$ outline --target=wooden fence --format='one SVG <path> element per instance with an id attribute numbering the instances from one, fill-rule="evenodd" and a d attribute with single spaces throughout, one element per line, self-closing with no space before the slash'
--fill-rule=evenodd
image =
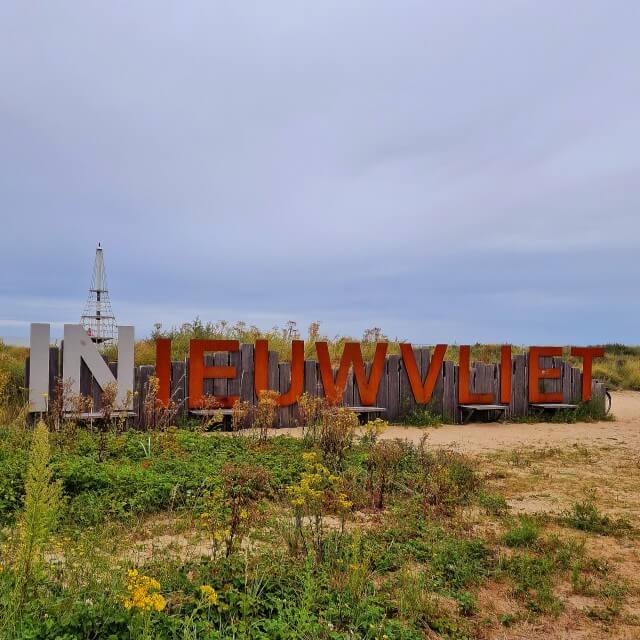
<path id="1" fill-rule="evenodd" d="M 257 401 L 254 390 L 254 344 L 243 344 L 237 352 L 205 355 L 205 366 L 235 366 L 237 374 L 234 379 L 204 380 L 204 395 L 236 396 L 253 404 Z M 385 408 L 384 418 L 393 421 L 417 408 L 401 355 L 388 355 L 376 399 L 376 406 Z M 461 423 L 461 413 L 458 401 L 459 367 L 451 361 L 444 361 L 440 370 L 429 407 L 434 414 L 442 415 L 446 423 Z M 540 367 L 545 368 L 558 367 L 561 374 L 559 379 L 542 381 L 544 392 L 562 392 L 564 403 L 578 403 L 581 397 L 582 372 L 560 358 L 540 358 Z M 506 412 L 506 418 L 523 417 L 529 413 L 528 396 L 528 359 L 526 355 L 512 356 L 510 375 L 512 379 L 510 404 Z M 500 364 L 472 363 L 470 374 L 470 386 L 473 393 L 491 393 L 498 399 L 502 372 Z M 180 417 L 187 417 L 189 359 L 182 361 L 174 361 L 171 365 L 171 397 Z M 270 351 L 268 363 L 269 388 L 283 394 L 288 390 L 290 382 L 290 362 L 278 362 L 278 353 Z M 155 372 L 155 365 L 136 366 L 134 379 L 135 393 L 134 407 L 136 423 L 142 423 L 142 410 L 147 392 L 149 379 Z M 322 382 L 317 361 L 307 359 L 304 364 L 304 391 L 315 397 L 324 395 Z M 101 390 L 83 361 L 81 368 L 80 393 L 93 399 L 93 410 L 99 412 L 101 407 Z M 49 402 L 55 402 L 57 382 L 62 374 L 62 360 L 60 348 L 51 347 L 49 362 Z M 343 397 L 344 406 L 361 406 L 357 385 L 350 371 Z M 414 356 L 423 380 L 429 367 L 432 352 L 427 348 L 414 348 Z M 279 426 L 296 426 L 296 406 L 279 408 Z M 592 384 L 593 399 L 604 404 L 605 388 L 604 384 L 594 380 Z M 117 376 L 117 363 L 108 363 L 112 372 Z M 372 365 L 367 362 L 365 369 L 368 377 Z M 28 387 L 29 362 L 27 358 L 26 377 Z"/>

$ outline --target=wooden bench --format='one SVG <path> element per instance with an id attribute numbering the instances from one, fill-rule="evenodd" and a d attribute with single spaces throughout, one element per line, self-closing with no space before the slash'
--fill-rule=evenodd
<path id="1" fill-rule="evenodd" d="M 533 403 L 528 406 L 538 409 L 543 413 L 546 411 L 573 410 L 575 410 L 578 406 L 577 404 L 569 403 Z"/>
<path id="2" fill-rule="evenodd" d="M 72 411 L 64 411 L 63 414 L 65 418 L 91 422 L 92 421 L 97 421 L 104 420 L 104 413 L 100 411 L 83 412 L 79 413 Z M 137 415 L 135 411 L 115 410 L 110 413 L 110 419 L 121 418 L 132 418 Z"/>
<path id="3" fill-rule="evenodd" d="M 387 411 L 385 407 L 364 406 L 345 406 L 344 408 L 348 409 L 358 414 L 359 421 L 362 423 L 368 422 L 372 415 L 380 414 Z M 204 417 L 218 415 L 222 414 L 225 425 L 228 421 L 228 418 L 232 415 L 233 410 L 229 408 L 219 409 L 190 409 L 188 414 L 200 417 Z"/>
<path id="4" fill-rule="evenodd" d="M 188 413 L 202 417 L 212 416 L 216 415 L 231 416 L 234 410 L 230 408 L 220 408 L 218 409 L 190 409 Z"/>
<path id="5" fill-rule="evenodd" d="M 372 415 L 380 414 L 385 412 L 388 410 L 384 407 L 366 406 L 346 406 L 344 407 L 358 414 L 359 421 L 363 424 L 369 421 Z"/>
<path id="6" fill-rule="evenodd" d="M 468 424 L 471 420 L 472 416 L 477 412 L 487 412 L 493 411 L 500 412 L 504 415 L 509 405 L 485 404 L 462 404 L 460 407 L 462 415 L 462 424 Z"/>
<path id="7" fill-rule="evenodd" d="M 227 429 L 231 429 L 231 418 L 233 411 L 231 408 L 215 408 L 213 409 L 189 409 L 189 415 L 201 418 L 216 416 L 222 416 L 222 422 L 223 428 Z"/>

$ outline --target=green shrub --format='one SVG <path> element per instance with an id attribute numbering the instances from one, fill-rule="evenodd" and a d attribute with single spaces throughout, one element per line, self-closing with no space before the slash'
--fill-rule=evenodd
<path id="1" fill-rule="evenodd" d="M 477 605 L 476 600 L 474 594 L 468 591 L 463 591 L 456 594 L 455 598 L 458 604 L 461 615 L 468 616 L 473 615 L 477 609 Z"/>
<path id="2" fill-rule="evenodd" d="M 20 508 L 24 494 L 24 485 L 23 478 L 26 468 L 26 457 L 23 451 L 18 450 L 12 452 L 4 451 L 0 451 L 0 524 L 8 524 L 13 520 L 16 510 Z"/>
<path id="3" fill-rule="evenodd" d="M 535 612 L 540 612 L 557 610 L 559 603 L 553 594 L 552 585 L 552 579 L 555 569 L 553 559 L 547 556 L 538 557 L 525 552 L 502 560 L 502 568 L 505 572 L 515 583 L 515 594 L 522 599 L 529 610 Z"/>
<path id="4" fill-rule="evenodd" d="M 403 440 L 383 440 L 373 443 L 370 448 L 367 463 L 367 489 L 369 494 L 371 507 L 379 510 L 383 508 L 388 490 L 392 489 L 397 479 L 402 461 L 407 449 Z"/>
<path id="5" fill-rule="evenodd" d="M 531 546 L 537 541 L 539 533 L 539 528 L 535 520 L 527 517 L 522 517 L 518 524 L 510 528 L 503 536 L 503 542 L 510 547 L 527 547 Z"/>
<path id="6" fill-rule="evenodd" d="M 484 492 L 480 492 L 478 499 L 478 503 L 485 511 L 488 515 L 504 515 L 508 510 L 508 505 L 504 496 L 494 493 Z"/>
<path id="7" fill-rule="evenodd" d="M 613 518 L 601 514 L 594 502 L 593 496 L 588 496 L 585 500 L 573 503 L 572 507 L 563 513 L 560 520 L 567 525 L 579 530 L 603 535 L 618 536 L 623 535 L 633 530 L 631 523 L 626 519 L 622 518 Z"/>
<path id="8" fill-rule="evenodd" d="M 463 454 L 447 449 L 427 450 L 426 441 L 424 437 L 419 448 L 420 478 L 423 503 L 426 511 L 431 509 L 443 513 L 449 513 L 457 506 L 467 504 L 472 496 L 476 495 L 481 483 L 473 464 L 469 458 Z"/>
<path id="9" fill-rule="evenodd" d="M 459 538 L 442 534 L 433 540 L 429 556 L 429 563 L 432 574 L 432 582 L 435 587 L 444 588 L 456 591 L 481 582 L 487 575 L 493 562 L 492 555 L 484 540 L 474 538 Z"/>
<path id="10" fill-rule="evenodd" d="M 442 415 L 435 412 L 433 408 L 428 405 L 419 405 L 412 409 L 403 411 L 399 417 L 398 422 L 403 425 L 421 427 L 433 427 L 442 425 L 444 421 Z"/>

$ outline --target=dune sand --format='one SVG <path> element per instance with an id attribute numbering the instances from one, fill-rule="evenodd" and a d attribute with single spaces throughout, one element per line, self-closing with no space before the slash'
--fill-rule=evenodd
<path id="1" fill-rule="evenodd" d="M 624 391 L 612 393 L 612 413 L 616 420 L 591 423 L 558 424 L 552 423 L 473 423 L 465 425 L 446 425 L 436 428 L 426 428 L 395 426 L 388 428 L 381 437 L 386 438 L 401 438 L 418 443 L 425 434 L 429 434 L 429 443 L 435 446 L 454 446 L 459 450 L 470 453 L 478 453 L 508 449 L 516 449 L 529 446 L 537 448 L 577 444 L 588 446 L 620 445 L 640 448 L 640 392 Z M 277 429 L 278 434 L 289 433 L 293 435 L 300 435 L 299 429 Z"/>
<path id="2" fill-rule="evenodd" d="M 615 444 L 633 447 L 640 447 L 640 392 L 625 392 L 612 392 L 612 407 L 611 412 L 615 418 L 613 422 L 605 421 L 601 422 L 565 424 L 545 423 L 524 424 L 520 423 L 476 423 L 465 425 L 446 425 L 439 428 L 426 429 L 398 426 L 391 427 L 383 434 L 384 438 L 404 438 L 418 443 L 427 431 L 430 443 L 439 446 L 455 445 L 459 449 L 468 453 L 519 448 L 527 446 L 539 447 L 567 445 L 577 443 L 585 446 Z"/>

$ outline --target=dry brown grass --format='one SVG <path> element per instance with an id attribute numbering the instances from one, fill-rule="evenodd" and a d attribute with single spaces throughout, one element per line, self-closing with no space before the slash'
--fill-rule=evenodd
<path id="1" fill-rule="evenodd" d="M 573 530 L 559 524 L 557 517 L 587 494 L 594 498 L 602 513 L 612 517 L 623 518 L 635 525 L 640 521 L 640 469 L 637 450 L 616 446 L 592 447 L 571 446 L 505 451 L 482 456 L 480 466 L 491 490 L 502 493 L 507 499 L 512 515 L 526 514 L 541 517 L 543 535 L 583 541 L 587 557 L 607 568 L 606 576 L 588 576 L 589 588 L 580 593 L 569 578 L 561 580 L 554 586 L 554 593 L 564 607 L 558 617 L 547 615 L 531 618 L 510 595 L 506 584 L 492 582 L 481 588 L 478 597 L 480 610 L 493 617 L 504 615 L 509 625 L 491 625 L 482 637 L 493 640 L 524 638 L 542 639 L 591 640 L 606 638 L 632 639 L 640 638 L 640 549 L 637 532 L 618 537 Z M 617 587 L 625 584 L 626 594 L 620 610 L 613 614 L 606 607 L 615 607 L 605 594 Z M 470 516 L 477 519 L 477 526 L 485 535 L 499 536 L 506 524 L 493 522 L 493 529 L 489 532 L 487 520 L 480 513 Z"/>

